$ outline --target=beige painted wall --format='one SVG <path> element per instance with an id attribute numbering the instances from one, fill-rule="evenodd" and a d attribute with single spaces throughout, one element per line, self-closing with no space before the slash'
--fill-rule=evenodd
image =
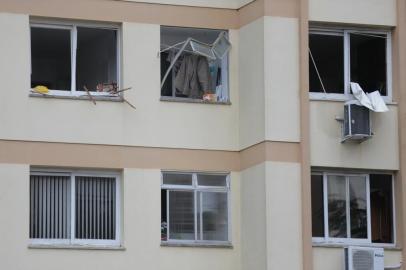
<path id="1" fill-rule="evenodd" d="M 273 162 L 266 162 L 266 179 L 265 188 L 266 192 L 267 248 L 267 269 L 277 269 L 302 270 L 302 225 L 301 202 L 301 171 L 299 163 Z"/>
<path id="2" fill-rule="evenodd" d="M 160 63 L 157 54 L 159 47 L 159 25 L 128 23 L 123 23 L 123 65 L 122 74 L 124 87 L 132 86 L 134 90 L 126 92 L 126 98 L 138 108 L 134 110 L 124 103 L 110 102 L 98 102 L 96 107 L 89 101 L 35 98 L 29 97 L 30 77 L 30 49 L 29 20 L 27 15 L 5 14 L 0 12 L 0 34 L 7 37 L 0 43 L 0 73 L 3 79 L 0 91 L 0 106 L 2 110 L 0 117 L 0 139 L 8 139 L 67 142 L 168 147 L 180 147 L 184 148 L 238 150 L 238 59 L 238 33 L 234 30 L 230 30 L 230 40 L 234 44 L 230 58 L 230 93 L 232 105 L 216 105 L 160 102 Z"/>
<path id="3" fill-rule="evenodd" d="M 233 248 L 202 248 L 160 247 L 160 170 L 124 169 L 123 174 L 123 220 L 124 234 L 123 239 L 126 250 L 77 250 L 55 249 L 31 249 L 27 247 L 28 242 L 29 214 L 29 165 L 0 164 L 0 224 L 0 252 L 1 256 L 0 269 L 20 270 L 25 269 L 40 270 L 63 269 L 75 269 L 79 270 L 94 269 L 128 269 L 187 270 L 191 269 L 204 270 L 208 269 L 219 270 L 241 270 L 240 255 L 241 247 L 240 236 L 240 174 L 231 172 L 231 203 L 232 237 Z"/>
<path id="4" fill-rule="evenodd" d="M 372 129 L 374 136 L 370 139 L 361 143 L 340 143 L 341 133 L 341 123 L 335 120 L 335 116 L 343 117 L 343 102 L 310 101 L 310 104 L 311 166 L 316 166 L 344 168 L 376 169 L 389 170 L 399 170 L 399 164 L 398 151 L 399 146 L 398 141 L 398 112 L 397 105 L 389 105 L 389 111 L 384 113 L 371 113 L 372 119 Z"/>
<path id="5" fill-rule="evenodd" d="M 335 0 L 309 0 L 309 21 L 333 22 L 342 23 L 365 24 L 373 25 L 392 26 L 396 26 L 396 0 L 341 0 L 339 1 Z"/>
<path id="6" fill-rule="evenodd" d="M 267 242 L 266 232 L 267 228 L 266 209 L 267 208 L 266 203 L 265 182 L 266 168 L 265 163 L 260 164 L 245 170 L 241 172 L 241 244 L 242 242 L 241 251 L 242 269 L 247 270 L 254 269 L 259 270 L 263 270 L 267 269 Z"/>
<path id="7" fill-rule="evenodd" d="M 302 269 L 301 198 L 300 171 L 300 163 L 274 162 L 265 162 L 245 170 L 241 172 L 241 228 L 242 256 L 242 269 L 247 270 L 283 269 L 296 270 Z"/>
<path id="8" fill-rule="evenodd" d="M 245 148 L 249 146 L 260 142 L 265 139 L 265 110 L 264 77 L 264 18 L 261 18 L 243 27 L 239 31 L 239 37 L 240 41 L 239 48 L 239 60 L 241 64 L 239 70 L 239 96 L 240 100 L 239 107 L 239 125 L 240 147 Z"/>
<path id="9" fill-rule="evenodd" d="M 300 142 L 300 115 L 299 92 L 299 22 L 297 18 L 291 18 L 273 17 L 268 16 L 264 18 L 265 29 L 264 30 L 265 40 L 264 51 L 264 71 L 265 111 L 266 115 L 265 126 L 266 140 L 296 142 Z"/>
<path id="10" fill-rule="evenodd" d="M 224 8 L 237 9 L 251 2 L 256 1 L 254 0 L 120 0 L 123 1 L 139 2 L 165 4 L 176 5 L 194 6 L 205 7 Z"/>
<path id="11" fill-rule="evenodd" d="M 313 260 L 314 270 L 344 270 L 344 253 L 343 248 L 321 247 L 313 247 Z M 399 265 L 402 260 L 401 255 L 401 250 L 385 250 L 384 257 L 385 262 L 385 266 L 394 266 Z"/>

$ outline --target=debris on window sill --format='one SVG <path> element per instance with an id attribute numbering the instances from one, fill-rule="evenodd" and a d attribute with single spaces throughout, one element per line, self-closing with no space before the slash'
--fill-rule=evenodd
<path id="1" fill-rule="evenodd" d="M 207 101 L 200 99 L 196 99 L 177 97 L 165 96 L 161 96 L 160 99 L 160 101 L 174 102 L 189 103 L 212 104 L 210 105 L 230 105 L 233 104 L 229 101 Z"/>
<path id="2" fill-rule="evenodd" d="M 30 249 L 66 249 L 87 250 L 111 250 L 124 251 L 127 249 L 123 246 L 105 245 L 78 245 L 58 244 L 29 244 L 28 247 Z"/>
<path id="3" fill-rule="evenodd" d="M 313 242 L 312 245 L 312 247 L 329 248 L 341 248 L 349 246 L 359 246 L 374 247 L 378 247 L 383 248 L 386 250 L 402 250 L 402 248 L 396 245 L 392 244 L 382 244 L 376 243 L 364 244 L 366 243 L 358 244 L 354 244 L 334 243 L 317 243 Z"/>
<path id="4" fill-rule="evenodd" d="M 31 97 L 47 98 L 62 99 L 84 100 L 90 100 L 89 96 L 87 95 L 75 96 L 67 94 L 68 95 L 59 95 L 47 94 L 43 94 L 32 92 L 28 95 Z M 107 96 L 108 95 L 103 96 L 101 95 L 97 96 L 92 94 L 92 98 L 96 101 L 107 101 L 120 102 L 124 102 L 122 96 L 115 95 L 111 95 Z"/>
<path id="5" fill-rule="evenodd" d="M 198 242 L 175 242 L 161 241 L 161 246 L 164 247 L 193 247 L 212 248 L 225 248 L 232 249 L 233 247 L 233 245 L 229 242 L 224 243 L 220 243 Z"/>

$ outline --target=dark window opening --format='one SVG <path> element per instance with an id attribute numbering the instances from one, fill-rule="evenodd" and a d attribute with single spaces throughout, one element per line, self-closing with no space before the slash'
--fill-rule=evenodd
<path id="1" fill-rule="evenodd" d="M 167 241 L 167 191 L 166 189 L 162 189 L 161 192 L 161 241 Z"/>
<path id="2" fill-rule="evenodd" d="M 71 87 L 71 33 L 69 29 L 54 29 L 31 27 L 31 88 L 41 85 L 45 86 L 50 89 L 70 91 Z"/>
<path id="3" fill-rule="evenodd" d="M 324 211 L 323 188 L 323 175 L 311 175 L 311 191 L 312 197 L 311 195 L 312 218 L 312 233 L 313 237 L 324 237 Z"/>
<path id="4" fill-rule="evenodd" d="M 161 89 L 161 96 L 197 99 L 209 98 L 209 101 L 218 101 L 225 102 L 229 100 L 228 91 L 228 56 L 214 59 L 193 53 L 191 45 L 189 44 L 171 69 Z M 207 44 L 212 44 L 219 36 L 224 31 L 220 30 L 189 28 L 163 26 L 160 33 L 161 41 L 161 51 L 173 45 L 184 41 L 189 38 L 191 38 Z M 160 54 L 161 68 L 161 83 L 173 59 L 181 46 L 176 47 L 164 52 Z"/>
<path id="5" fill-rule="evenodd" d="M 83 91 L 85 86 L 91 91 L 96 91 L 97 86 L 101 84 L 110 84 L 117 85 L 117 36 L 117 31 L 109 29 L 103 29 L 79 27 L 77 29 L 77 50 L 76 73 L 76 86 L 77 90 Z"/>
<path id="6" fill-rule="evenodd" d="M 324 92 L 320 79 L 316 71 L 316 68 L 312 60 L 312 55 L 325 89 L 327 93 L 333 93 L 344 94 L 344 40 L 343 36 L 335 35 L 309 34 L 309 46 L 311 53 L 309 56 L 309 76 L 310 92 Z"/>
<path id="7" fill-rule="evenodd" d="M 372 243 L 394 243 L 393 232 L 393 200 L 392 193 L 393 195 L 392 184 L 392 175 L 378 174 L 370 174 L 370 193 L 371 215 L 371 221 Z"/>
<path id="8" fill-rule="evenodd" d="M 351 81 L 359 83 L 362 88 L 365 92 L 372 92 L 378 90 L 381 95 L 387 95 L 387 79 L 386 66 L 387 62 L 386 55 L 386 35 L 354 34 L 350 34 L 350 51 L 351 73 Z"/>

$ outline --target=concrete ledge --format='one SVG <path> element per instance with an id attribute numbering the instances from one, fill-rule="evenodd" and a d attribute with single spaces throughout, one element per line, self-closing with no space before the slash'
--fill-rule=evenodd
<path id="1" fill-rule="evenodd" d="M 212 243 L 204 242 L 206 243 L 192 242 L 188 243 L 182 242 L 170 242 L 162 241 L 160 245 L 164 247 L 187 247 L 214 248 L 222 248 L 233 249 L 233 245 L 229 242 L 221 243 Z"/>
<path id="2" fill-rule="evenodd" d="M 76 96 L 66 95 L 66 96 L 47 94 L 31 93 L 30 92 L 29 97 L 43 98 L 60 99 L 80 100 L 84 100 L 91 101 L 89 97 L 90 96 L 84 95 L 80 96 Z M 120 102 L 124 102 L 123 98 L 120 96 L 92 96 L 95 101 L 103 101 Z"/>
<path id="3" fill-rule="evenodd" d="M 160 99 L 160 101 L 171 102 L 190 103 L 206 104 L 215 105 L 232 105 L 231 102 L 216 102 L 204 101 L 200 99 L 196 99 L 186 98 L 177 97 L 161 96 Z"/>
<path id="4" fill-rule="evenodd" d="M 85 250 L 108 250 L 125 251 L 126 249 L 125 247 L 121 246 L 109 246 L 85 245 L 74 245 L 54 244 L 29 244 L 28 247 L 30 249 L 64 249 Z"/>

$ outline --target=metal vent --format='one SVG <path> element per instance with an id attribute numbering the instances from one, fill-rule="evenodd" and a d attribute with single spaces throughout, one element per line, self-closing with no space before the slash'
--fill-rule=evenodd
<path id="1" fill-rule="evenodd" d="M 373 270 L 374 268 L 374 252 L 370 250 L 353 250 L 353 269 L 356 270 Z"/>

